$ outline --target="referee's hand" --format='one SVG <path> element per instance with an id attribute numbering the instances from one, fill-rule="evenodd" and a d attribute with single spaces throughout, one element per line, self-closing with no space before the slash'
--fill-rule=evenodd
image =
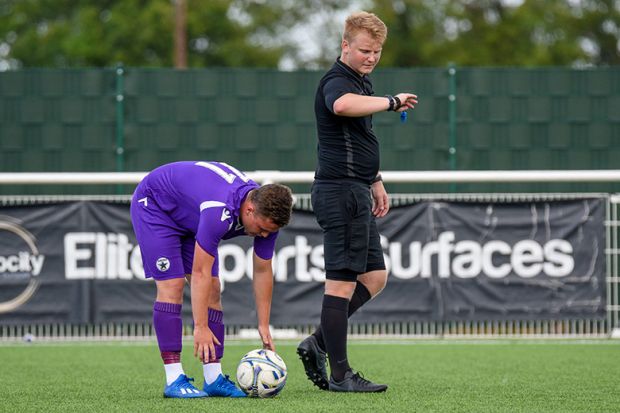
<path id="1" fill-rule="evenodd" d="M 401 103 L 400 107 L 394 111 L 401 112 L 405 111 L 409 109 L 414 109 L 415 105 L 418 104 L 418 99 L 417 95 L 409 93 L 400 93 L 395 96 L 396 98 L 397 96 Z"/>
<path id="2" fill-rule="evenodd" d="M 385 189 L 382 181 L 378 181 L 373 183 L 371 187 L 371 191 L 373 198 L 373 207 L 372 212 L 374 216 L 379 218 L 384 216 L 388 213 L 389 209 L 389 200 L 388 195 Z"/>

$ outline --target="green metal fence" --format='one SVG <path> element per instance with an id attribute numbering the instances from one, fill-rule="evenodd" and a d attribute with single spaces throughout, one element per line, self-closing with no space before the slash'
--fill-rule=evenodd
<path id="1" fill-rule="evenodd" d="M 314 170 L 316 141 L 313 107 L 315 89 L 322 72 L 282 72 L 264 69 L 235 69 L 175 70 L 119 67 L 106 69 L 62 70 L 32 69 L 0 73 L 0 171 L 145 171 L 163 163 L 184 159 L 221 159 L 247 170 Z M 618 169 L 620 156 L 620 68 L 573 69 L 565 68 L 468 68 L 449 67 L 426 69 L 378 69 L 373 77 L 378 95 L 406 90 L 417 93 L 421 102 L 403 124 L 393 112 L 374 115 L 374 126 L 382 146 L 382 170 L 611 169 Z M 619 191 L 620 185 L 600 184 L 540 184 L 509 184 L 410 185 L 388 188 L 394 191 L 441 192 L 513 192 Z M 59 193 L 127 193 L 130 187 L 10 187 L 0 187 L 0 194 Z"/>

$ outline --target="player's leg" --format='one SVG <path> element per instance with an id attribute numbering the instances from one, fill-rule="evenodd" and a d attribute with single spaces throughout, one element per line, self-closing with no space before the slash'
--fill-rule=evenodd
<path id="1" fill-rule="evenodd" d="M 329 381 L 329 390 L 344 392 L 375 392 L 384 391 L 388 386 L 375 384 L 353 371 L 349 365 L 346 353 L 349 305 L 355 289 L 363 294 L 361 305 L 369 300 L 371 293 L 365 285 L 357 282 L 358 275 L 384 268 L 378 235 L 372 214 L 372 203 L 369 188 L 363 185 L 350 184 L 341 195 L 341 220 L 331 219 L 336 222 L 344 222 L 344 226 L 325 231 L 325 248 L 326 288 L 323 307 L 324 312 L 331 306 L 326 318 L 322 313 L 321 324 L 326 348 L 329 356 L 331 373 Z M 335 241 L 344 246 L 342 251 L 337 251 L 339 256 L 335 257 L 327 249 L 334 249 Z M 329 318 L 338 317 L 338 325 L 333 325 Z M 374 255 L 378 253 L 381 257 L 381 261 Z"/>
<path id="2" fill-rule="evenodd" d="M 324 183 L 315 182 L 312 187 L 312 200 L 313 210 L 317 221 L 323 230 L 324 257 L 327 274 L 331 270 L 345 267 L 347 263 L 343 262 L 345 255 L 345 234 L 348 220 L 346 210 L 343 206 L 342 195 L 348 191 L 345 183 Z M 297 352 L 303 364 L 308 379 L 315 385 L 323 390 L 329 390 L 329 380 L 326 367 L 327 355 L 322 333 L 318 335 L 311 335 L 302 341 L 297 348 Z M 325 311 L 326 315 L 331 311 L 339 311 L 334 309 L 332 301 L 343 302 L 335 298 L 324 296 L 321 311 L 321 315 Z M 347 307 L 350 291 L 345 294 L 347 298 Z M 321 324 L 317 330 L 323 332 Z M 355 286 L 353 277 L 351 285 Z M 316 337 L 320 337 L 321 343 Z"/>
<path id="3" fill-rule="evenodd" d="M 359 219 L 353 219 L 357 229 L 351 231 L 350 248 L 351 257 L 356 262 L 365 262 L 366 266 L 363 273 L 357 276 L 356 291 L 360 294 L 358 303 L 360 307 L 381 292 L 385 286 L 387 275 L 381 247 L 381 241 L 375 220 L 370 210 L 372 202 L 368 202 L 365 206 L 369 209 L 361 208 Z M 383 384 L 377 384 L 367 380 L 358 373 L 350 369 L 344 374 L 343 380 L 338 381 L 332 372 L 329 383 L 330 391 L 353 392 L 381 392 L 387 390 L 387 386 Z"/>
<path id="4" fill-rule="evenodd" d="M 168 386 L 175 381 L 179 376 L 185 374 L 181 362 L 182 340 L 182 332 L 183 324 L 181 314 L 183 296 L 184 278 L 176 278 L 174 279 L 156 281 L 157 291 L 156 300 L 153 307 L 153 325 L 155 330 L 158 343 L 166 374 L 166 381 Z"/>
<path id="5" fill-rule="evenodd" d="M 313 370 L 320 372 L 319 374 L 313 373 L 314 381 L 319 388 L 326 390 L 328 387 L 326 368 L 326 348 L 323 336 L 323 331 L 320 324 L 315 331 L 308 337 L 300 343 L 298 350 L 314 366 Z M 359 275 L 353 293 L 349 302 L 348 313 L 349 318 L 362 306 L 381 292 L 385 286 L 387 278 L 387 271 L 384 269 L 372 271 Z"/>
<path id="6" fill-rule="evenodd" d="M 328 383 L 328 389 L 336 391 L 361 392 L 384 391 L 385 387 L 371 383 L 352 371 L 348 363 L 347 354 L 347 334 L 350 303 L 357 289 L 359 294 L 356 300 L 356 309 L 370 299 L 370 293 L 364 285 L 356 282 L 358 275 L 367 272 L 372 218 L 371 209 L 372 203 L 368 186 L 344 182 L 343 183 L 313 185 L 312 199 L 314 211 L 318 221 L 324 232 L 324 254 L 326 274 L 325 292 L 321 315 L 321 329 L 330 363 L 331 376 Z M 304 351 L 304 340 L 298 349 L 308 376 L 316 385 L 322 388 L 323 380 L 316 380 L 316 376 L 323 369 L 317 364 L 315 368 L 304 356 L 313 353 Z"/>
<path id="7" fill-rule="evenodd" d="M 374 288 L 372 290 L 368 288 L 368 284 L 374 286 L 375 282 L 373 282 L 376 277 L 370 277 L 372 281 L 363 281 L 359 275 L 356 283 L 355 288 L 351 297 L 348 308 L 348 317 L 350 317 L 360 308 L 374 296 L 378 291 L 373 294 Z M 326 351 L 322 330 L 320 324 L 307 340 L 309 341 L 303 345 L 308 346 L 316 345 L 320 351 Z M 364 274 L 365 275 L 370 275 L 375 272 Z M 310 344 L 313 342 L 317 344 Z"/>
<path id="8" fill-rule="evenodd" d="M 223 316 L 223 310 L 221 300 L 221 286 L 219 278 L 219 260 L 216 255 L 212 270 L 212 280 L 208 312 L 208 324 L 209 328 L 221 344 L 215 344 L 216 360 L 210 360 L 203 364 L 204 385 L 203 390 L 208 396 L 225 397 L 246 397 L 245 393 L 236 387 L 229 377 L 222 372 L 221 361 L 224 353 L 225 333 L 225 326 Z M 185 269 L 190 273 L 192 267 L 195 241 L 194 237 L 189 237 L 181 240 L 182 246 L 181 250 Z"/>
<path id="9" fill-rule="evenodd" d="M 222 372 L 221 361 L 224 354 L 225 332 L 225 326 L 223 318 L 223 310 L 221 300 L 221 285 L 218 276 L 213 276 L 212 283 L 211 294 L 208 313 L 208 324 L 210 329 L 220 343 L 215 345 L 216 359 L 203 364 L 203 371 L 205 380 L 203 389 L 210 397 L 246 397 L 246 394 L 235 386 L 234 382 L 226 375 Z"/>
<path id="10" fill-rule="evenodd" d="M 154 202 L 139 203 L 132 201 L 131 208 L 131 216 L 134 229 L 140 247 L 145 274 L 147 278 L 154 278 L 157 286 L 157 294 L 153 308 L 153 323 L 166 375 L 165 397 L 183 398 L 206 397 L 205 393 L 195 388 L 191 383 L 191 379 L 185 375 L 181 362 L 182 340 L 182 321 L 181 312 L 183 299 L 184 277 L 185 273 L 181 257 L 179 237 L 167 224 L 169 219 L 163 212 L 159 210 Z"/>
<path id="11" fill-rule="evenodd" d="M 182 336 L 183 323 L 181 315 L 184 281 L 183 277 L 165 280 L 155 281 L 157 286 L 157 296 L 153 308 L 153 324 L 155 331 L 166 376 L 166 388 L 163 394 L 167 397 L 171 397 L 171 390 L 177 386 L 172 386 L 177 379 L 185 377 L 185 373 L 181 364 Z M 192 390 L 190 393 L 195 394 Z"/>
<path id="12" fill-rule="evenodd" d="M 325 283 L 325 295 L 324 293 L 321 315 L 321 328 L 325 336 L 325 347 L 329 358 L 331 375 L 330 383 L 332 380 L 339 381 L 343 380 L 347 371 L 350 370 L 347 354 L 348 310 L 350 300 L 356 285 L 355 279 L 357 275 L 351 270 L 345 275 L 342 270 L 335 274 L 328 270 Z M 336 275 L 340 279 L 335 279 Z"/>
<path id="13" fill-rule="evenodd" d="M 348 316 L 351 317 L 356 311 L 382 291 L 386 284 L 387 278 L 387 274 L 380 242 L 380 235 L 377 228 L 375 218 L 371 216 L 370 220 L 368 257 L 365 273 L 358 276 L 355 288 L 349 304 Z M 314 338 L 308 337 L 305 341 L 304 346 L 307 347 L 317 346 L 319 351 L 325 351 L 325 347 L 322 330 L 319 325 L 313 334 Z"/>
<path id="14" fill-rule="evenodd" d="M 352 296 L 356 283 L 352 281 L 342 281 L 334 280 L 334 275 L 328 271 L 326 277 L 325 292 L 321 317 L 321 327 L 325 336 L 325 343 L 330 363 L 331 374 L 329 380 L 329 390 L 340 392 L 381 392 L 387 389 L 387 385 L 376 384 L 364 378 L 357 372 L 353 371 L 348 362 L 347 353 L 348 307 L 349 301 L 348 297 Z M 346 275 L 341 272 L 340 275 L 343 279 Z"/>
<path id="15" fill-rule="evenodd" d="M 377 229 L 375 219 L 371 214 L 371 203 L 369 199 L 367 203 L 358 202 L 358 213 L 352 222 L 352 229 L 348 240 L 350 257 L 352 263 L 365 262 L 365 268 L 357 278 L 356 290 L 364 295 L 360 299 L 360 307 L 379 293 L 386 286 L 387 274 L 380 242 L 380 236 Z M 381 392 L 387 389 L 386 385 L 374 383 L 364 378 L 358 373 L 349 368 L 341 381 L 335 376 L 332 369 L 332 377 L 330 377 L 329 387 L 330 391 L 353 392 Z M 357 192 L 357 200 L 362 199 L 360 188 L 354 188 L 353 192 Z M 327 339 L 326 344 L 331 340 Z"/>
<path id="16" fill-rule="evenodd" d="M 361 306 L 371 299 L 377 296 L 384 288 L 387 282 L 387 274 L 380 237 L 374 216 L 370 216 L 369 225 L 368 250 L 366 269 L 364 273 L 358 276 L 357 280 L 364 288 L 363 297 L 367 299 L 359 305 Z"/>
<path id="17" fill-rule="evenodd" d="M 382 291 L 386 284 L 387 278 L 387 270 L 377 270 L 362 274 L 358 276 L 358 285 L 361 284 L 364 286 L 365 293 L 368 298 L 364 303 L 375 297 Z"/>
<path id="18" fill-rule="evenodd" d="M 186 376 L 181 362 L 182 340 L 183 323 L 181 313 L 183 297 L 183 290 L 185 282 L 184 277 L 165 280 L 156 280 L 157 288 L 157 297 L 153 309 L 153 323 L 166 375 L 166 385 L 164 392 L 164 397 L 182 398 L 205 397 L 205 393 L 194 387 L 191 379 Z"/>
<path id="19" fill-rule="evenodd" d="M 220 343 L 214 345 L 216 354 L 215 360 L 210 360 L 203 364 L 203 369 L 205 381 L 205 387 L 215 382 L 222 373 L 221 365 L 221 361 L 224 351 L 225 329 L 223 321 L 223 315 L 221 301 L 221 285 L 218 277 L 212 277 L 211 294 L 209 299 L 208 320 L 208 324 L 209 328 Z"/>
<path id="20" fill-rule="evenodd" d="M 319 325 L 313 333 L 301 342 L 298 348 L 298 354 L 302 357 L 311 368 L 310 379 L 318 387 L 324 390 L 329 389 L 326 363 L 327 359 L 326 354 L 326 348 L 321 325 Z M 374 281 L 378 277 L 374 276 L 374 271 L 363 275 L 373 275 L 369 277 L 372 281 L 368 282 L 361 282 L 359 275 L 349 302 L 347 315 L 349 318 L 361 307 L 381 290 L 373 288 L 379 283 Z M 372 287 L 369 291 L 368 284 Z"/>

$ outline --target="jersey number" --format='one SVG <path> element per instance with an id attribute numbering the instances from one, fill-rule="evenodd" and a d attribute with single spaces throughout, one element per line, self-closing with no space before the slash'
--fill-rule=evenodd
<path id="1" fill-rule="evenodd" d="M 235 168 L 225 163 L 221 162 L 220 164 L 225 166 L 233 172 L 229 173 L 225 171 L 216 164 L 201 161 L 194 164 L 206 168 L 216 173 L 230 184 L 232 184 L 237 177 L 241 179 L 242 181 L 247 183 L 250 178 Z"/>

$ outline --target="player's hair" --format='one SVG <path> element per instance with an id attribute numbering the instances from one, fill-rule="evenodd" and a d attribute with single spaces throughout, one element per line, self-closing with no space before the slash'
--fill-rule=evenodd
<path id="1" fill-rule="evenodd" d="M 270 219 L 279 227 L 284 227 L 289 223 L 292 210 L 293 199 L 291 189 L 286 186 L 279 184 L 266 184 L 250 192 L 249 198 L 256 208 L 257 214 Z"/>
<path id="2" fill-rule="evenodd" d="M 350 43 L 359 32 L 364 31 L 368 33 L 372 38 L 374 40 L 379 41 L 382 45 L 387 37 L 387 28 L 383 21 L 374 14 L 363 11 L 349 15 L 345 22 L 345 27 L 343 35 L 343 39 Z"/>

